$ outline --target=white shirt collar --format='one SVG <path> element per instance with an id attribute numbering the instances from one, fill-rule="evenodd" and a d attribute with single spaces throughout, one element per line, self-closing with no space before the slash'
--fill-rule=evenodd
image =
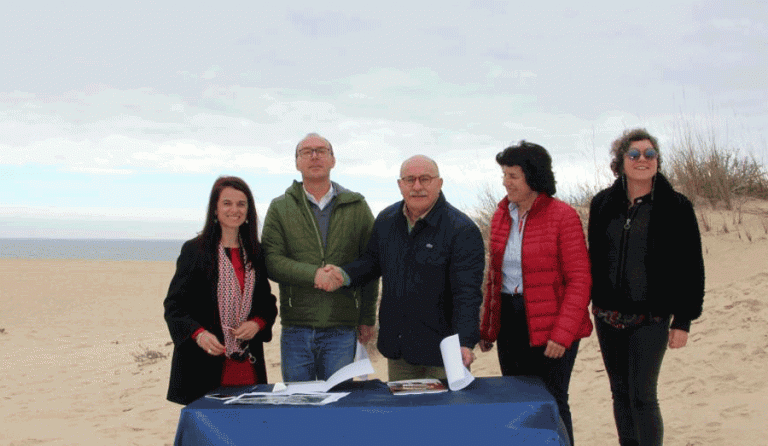
<path id="1" fill-rule="evenodd" d="M 335 189 L 332 182 L 328 191 L 319 201 L 315 199 L 315 197 L 305 189 L 304 190 L 307 197 L 309 201 L 317 205 L 321 211 L 323 210 L 333 198 L 336 194 Z"/>

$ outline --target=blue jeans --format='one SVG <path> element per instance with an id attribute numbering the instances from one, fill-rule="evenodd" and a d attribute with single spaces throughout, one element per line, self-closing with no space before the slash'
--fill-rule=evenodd
<path id="1" fill-rule="evenodd" d="M 598 319 L 595 326 L 606 371 L 608 375 L 613 399 L 614 413 L 620 446 L 657 446 L 663 444 L 663 422 L 657 398 L 657 384 L 663 358 L 667 348 L 669 328 L 669 318 L 660 323 L 649 323 L 622 329 L 618 329 Z"/>
<path id="2" fill-rule="evenodd" d="M 339 369 L 353 362 L 356 345 L 356 332 L 354 327 L 343 326 L 326 328 L 317 328 L 298 326 L 283 326 L 281 337 L 281 368 L 284 382 L 298 382 L 303 381 L 326 380 Z"/>

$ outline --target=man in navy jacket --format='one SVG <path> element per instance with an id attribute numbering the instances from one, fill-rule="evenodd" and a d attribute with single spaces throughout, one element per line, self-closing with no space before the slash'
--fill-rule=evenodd
<path id="1" fill-rule="evenodd" d="M 347 276 L 345 283 L 355 285 L 364 283 L 381 276 L 383 285 L 379 314 L 378 350 L 389 359 L 389 381 L 432 377 L 444 379 L 445 375 L 439 344 L 444 337 L 459 333 L 463 363 L 468 367 L 474 359 L 473 348 L 479 340 L 479 310 L 482 300 L 481 288 L 484 268 L 484 244 L 478 227 L 470 218 L 447 202 L 441 191 L 442 183 L 436 162 L 425 156 L 417 155 L 402 163 L 398 184 L 404 200 L 383 210 L 378 216 L 365 252 L 359 259 L 342 267 Z"/>

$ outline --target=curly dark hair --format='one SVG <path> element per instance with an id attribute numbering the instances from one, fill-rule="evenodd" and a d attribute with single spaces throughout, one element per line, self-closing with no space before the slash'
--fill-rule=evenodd
<path id="1" fill-rule="evenodd" d="M 657 160 L 659 169 L 661 166 L 661 155 L 659 151 L 658 142 L 656 138 L 651 135 L 646 129 L 642 128 L 624 130 L 623 135 L 612 143 L 611 152 L 613 158 L 610 164 L 610 167 L 616 177 L 621 176 L 624 172 L 624 156 L 629 149 L 632 142 L 646 140 L 650 141 L 653 147 L 658 152 Z"/>
<path id="2" fill-rule="evenodd" d="M 534 191 L 552 196 L 556 193 L 556 183 L 552 167 L 552 161 L 551 157 L 545 148 L 537 144 L 521 140 L 518 145 L 508 147 L 496 155 L 496 160 L 499 165 L 509 167 L 516 166 L 520 166 L 524 174 L 527 185 Z"/>

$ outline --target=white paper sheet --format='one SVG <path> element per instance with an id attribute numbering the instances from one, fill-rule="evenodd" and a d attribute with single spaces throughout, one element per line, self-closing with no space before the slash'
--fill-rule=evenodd
<path id="1" fill-rule="evenodd" d="M 366 348 L 358 341 L 356 345 L 356 351 L 354 359 L 354 362 L 356 362 L 369 359 L 368 353 Z M 367 374 L 356 377 L 360 380 L 365 381 L 369 380 L 368 379 L 368 374 Z"/>
<path id="2" fill-rule="evenodd" d="M 440 348 L 443 360 L 447 378 L 450 390 L 454 391 L 463 389 L 473 381 L 474 377 L 464 365 L 462 358 L 458 333 L 442 340 L 440 344 Z"/>
<path id="3" fill-rule="evenodd" d="M 375 373 L 366 350 L 358 343 L 359 348 L 363 348 L 359 357 L 364 358 L 355 361 L 340 369 L 325 381 L 298 382 L 290 383 L 279 383 L 274 386 L 273 393 L 295 394 L 324 393 L 339 384 L 350 379 L 357 377 Z"/>

